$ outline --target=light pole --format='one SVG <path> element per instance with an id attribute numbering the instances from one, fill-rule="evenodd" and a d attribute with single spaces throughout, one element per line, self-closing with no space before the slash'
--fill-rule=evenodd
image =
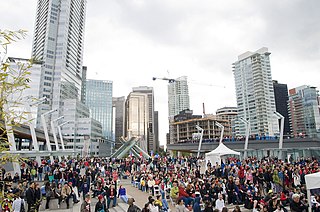
<path id="1" fill-rule="evenodd" d="M 221 130 L 221 132 L 219 144 L 221 144 L 223 139 L 224 130 L 224 126 L 218 122 L 215 122 L 215 125 L 219 127 Z"/>
<path id="2" fill-rule="evenodd" d="M 201 135 L 198 148 L 197 158 L 199 158 L 201 149 L 202 142 L 204 129 L 202 128 L 198 125 L 196 125 L 196 129 L 200 131 L 201 131 Z"/>
<path id="3" fill-rule="evenodd" d="M 49 152 L 52 152 L 51 143 L 50 145 L 50 140 L 48 132 L 47 124 L 46 121 L 45 116 L 49 115 L 59 110 L 58 109 L 58 108 L 51 110 L 41 115 L 41 119 L 42 123 L 45 136 L 46 142 L 47 147 Z M 53 157 L 51 154 L 50 157 L 51 162 L 53 162 Z"/>
<path id="4" fill-rule="evenodd" d="M 284 125 L 284 116 L 279 113 L 280 112 L 274 111 L 274 113 L 278 118 L 279 119 L 281 120 L 280 127 L 280 131 L 279 146 L 279 159 L 282 159 L 282 153 L 283 141 Z"/>
<path id="5" fill-rule="evenodd" d="M 65 147 L 63 139 L 61 127 L 65 125 L 66 124 L 70 123 L 72 121 L 68 121 L 64 122 L 62 124 L 58 125 L 58 130 L 61 144 L 62 148 L 62 150 L 65 150 Z"/>
<path id="6" fill-rule="evenodd" d="M 246 128 L 246 136 L 244 148 L 244 159 L 248 158 L 247 157 L 248 142 L 249 138 L 250 126 L 250 122 L 246 120 L 241 117 L 240 120 L 241 121 L 245 124 Z"/>

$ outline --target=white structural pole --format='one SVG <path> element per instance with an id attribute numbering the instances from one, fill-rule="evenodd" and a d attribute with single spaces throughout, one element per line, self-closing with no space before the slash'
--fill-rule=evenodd
<path id="1" fill-rule="evenodd" d="M 219 127 L 221 130 L 221 132 L 219 144 L 221 144 L 223 139 L 224 130 L 224 126 L 218 122 L 216 122 L 215 125 Z"/>
<path id="2" fill-rule="evenodd" d="M 56 151 L 59 151 L 59 146 L 56 134 L 55 126 L 55 122 L 56 122 L 64 118 L 62 115 L 61 117 L 57 118 L 58 119 L 51 120 L 51 125 L 52 133 L 54 138 L 56 149 Z"/>
<path id="3" fill-rule="evenodd" d="M 59 109 L 55 109 L 51 110 L 41 115 L 41 119 L 42 123 L 45 136 L 46 142 L 47 147 L 49 152 L 53 152 L 52 151 L 49 135 L 46 121 L 45 116 L 46 116 L 52 113 L 57 111 Z M 50 155 L 51 164 L 53 161 L 53 157 L 54 156 Z"/>
<path id="4" fill-rule="evenodd" d="M 61 127 L 66 124 L 70 123 L 70 121 L 67 121 L 59 125 L 58 126 L 59 135 L 62 148 L 62 150 L 65 150 L 64 140 L 63 139 Z"/>
<path id="5" fill-rule="evenodd" d="M 4 110 L 7 115 L 4 118 L 6 130 L 7 137 L 9 145 L 10 152 L 15 152 L 17 151 L 16 146 L 15 139 L 12 126 L 12 120 L 10 120 L 10 118 L 8 114 L 10 114 L 9 110 L 9 106 L 6 104 L 4 104 L 3 107 Z M 14 162 L 12 163 L 13 165 L 14 173 L 18 173 L 20 175 L 21 173 L 20 166 L 18 162 Z"/>
<path id="6" fill-rule="evenodd" d="M 204 129 L 197 125 L 196 124 L 196 129 L 202 132 L 201 133 L 198 149 L 197 158 L 199 158 L 200 154 L 201 148 L 203 137 L 203 135 Z"/>
<path id="7" fill-rule="evenodd" d="M 274 113 L 278 118 L 279 119 L 281 120 L 280 125 L 280 131 L 279 146 L 279 159 L 282 159 L 282 155 L 283 141 L 284 125 L 284 116 L 279 113 L 280 112 L 275 111 Z"/>
<path id="8" fill-rule="evenodd" d="M 34 123 L 32 119 L 33 119 L 31 111 L 31 107 L 34 106 L 36 106 L 46 101 L 46 97 L 42 98 L 41 97 L 38 101 L 31 103 L 27 101 L 25 102 L 24 103 L 25 108 L 28 115 L 28 122 L 30 130 L 32 141 L 32 143 L 34 150 L 38 152 L 39 151 L 39 147 L 36 134 Z M 36 160 L 38 164 L 41 164 L 41 159 L 39 155 L 36 155 Z"/>
<path id="9" fill-rule="evenodd" d="M 244 148 L 244 159 L 248 158 L 247 157 L 248 142 L 249 140 L 250 124 L 250 122 L 242 118 L 240 118 L 240 122 L 241 120 L 244 124 L 245 122 L 246 130 L 246 136 Z"/>
<path id="10" fill-rule="evenodd" d="M 64 118 L 63 116 L 59 117 L 57 119 L 51 120 L 51 125 L 52 133 L 53 135 L 56 148 L 56 151 L 59 151 L 59 146 L 56 134 L 55 125 L 56 122 Z M 58 156 L 59 160 L 60 162 L 61 160 L 61 156 Z"/>
<path id="11" fill-rule="evenodd" d="M 35 128 L 34 124 L 33 123 L 31 111 L 31 107 L 29 103 L 27 102 L 24 103 L 26 110 L 26 111 L 28 115 L 29 126 L 32 140 L 32 144 L 34 148 L 34 150 L 38 152 L 39 151 L 39 147 L 36 135 Z M 36 160 L 39 165 L 41 164 L 41 160 L 39 155 L 37 155 L 36 158 Z"/>

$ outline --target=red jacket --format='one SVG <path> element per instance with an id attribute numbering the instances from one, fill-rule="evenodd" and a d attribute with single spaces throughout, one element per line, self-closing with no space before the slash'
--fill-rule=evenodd
<path id="1" fill-rule="evenodd" d="M 179 187 L 179 198 L 182 197 L 189 197 L 188 193 L 187 193 L 183 187 L 179 186 L 178 189 Z"/>

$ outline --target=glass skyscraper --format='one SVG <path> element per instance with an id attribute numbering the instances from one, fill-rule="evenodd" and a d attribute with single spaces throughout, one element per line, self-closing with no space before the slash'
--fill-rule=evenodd
<path id="1" fill-rule="evenodd" d="M 113 81 L 95 80 L 89 79 L 86 81 L 85 98 L 85 104 L 89 107 L 92 118 L 98 120 L 102 125 L 102 134 L 106 139 L 113 140 L 112 124 L 113 120 L 113 107 L 112 103 L 113 87 Z"/>

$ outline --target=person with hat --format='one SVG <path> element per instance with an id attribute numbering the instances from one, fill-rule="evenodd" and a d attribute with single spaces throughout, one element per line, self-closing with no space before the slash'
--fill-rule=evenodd
<path id="1" fill-rule="evenodd" d="M 141 212 L 140 208 L 135 205 L 134 204 L 135 201 L 134 198 L 129 198 L 128 201 L 129 208 L 128 208 L 127 212 Z"/>
<path id="2" fill-rule="evenodd" d="M 95 212 L 107 212 L 108 210 L 106 206 L 106 202 L 103 195 L 100 194 L 98 197 L 98 200 L 100 200 L 96 203 L 95 208 Z"/>

